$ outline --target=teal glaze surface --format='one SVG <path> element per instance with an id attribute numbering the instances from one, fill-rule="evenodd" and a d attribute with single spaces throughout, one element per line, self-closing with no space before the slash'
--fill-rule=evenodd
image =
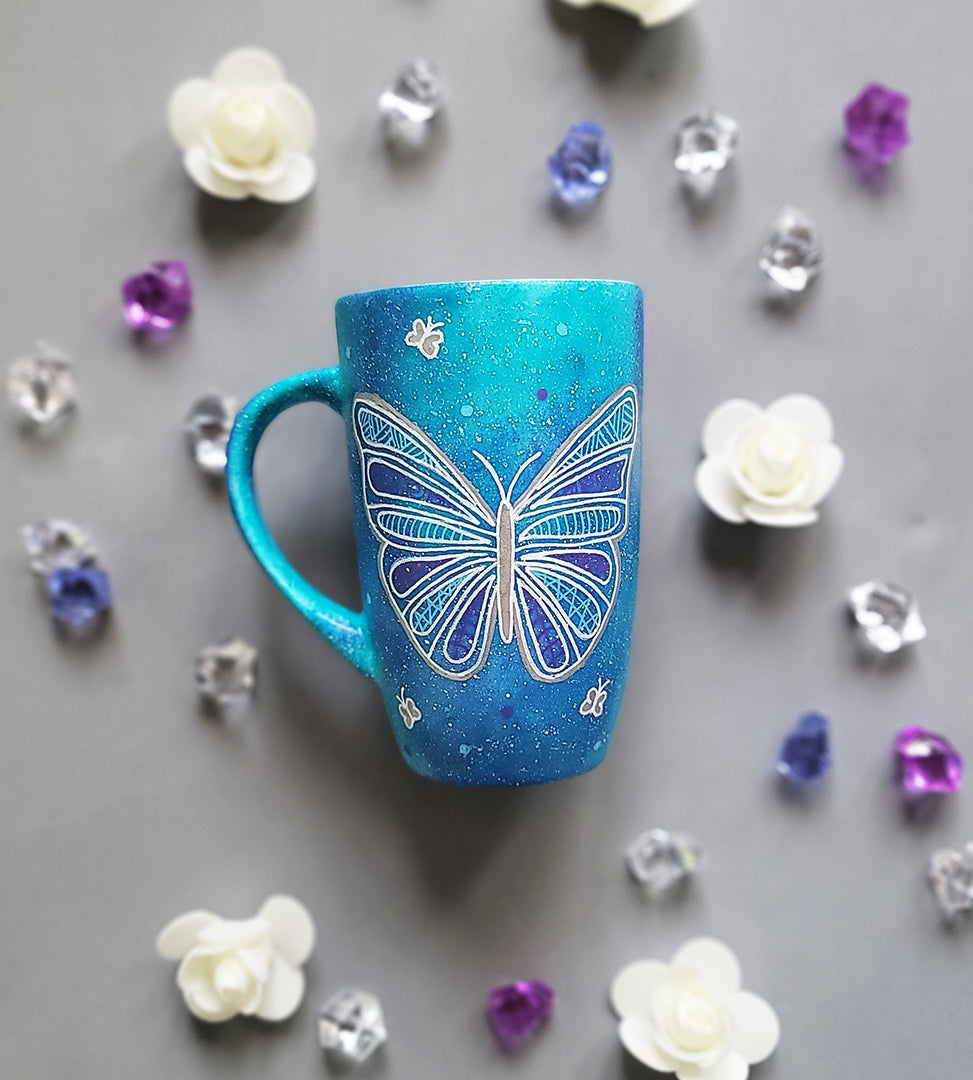
<path id="1" fill-rule="evenodd" d="M 380 540 L 368 516 L 376 494 L 363 478 L 361 419 L 376 402 L 432 442 L 434 456 L 442 454 L 498 517 L 501 495 L 482 454 L 506 488 L 532 455 L 540 456 L 523 470 L 509 499 L 514 503 L 577 429 L 627 385 L 634 388 L 641 423 L 643 311 L 641 289 L 628 282 L 546 280 L 454 283 L 388 289 L 342 297 L 336 305 L 339 366 L 292 377 L 260 393 L 240 414 L 231 439 L 227 471 L 230 499 L 239 525 L 258 560 L 296 607 L 340 652 L 379 683 L 395 737 L 407 762 L 421 774 L 457 784 L 496 785 L 539 783 L 584 773 L 603 760 L 619 710 L 626 677 L 637 579 L 641 464 L 641 430 L 630 450 L 628 525 L 617 543 L 620 572 L 614 603 L 584 664 L 557 682 L 533 676 L 516 638 L 504 642 L 497 624 L 476 650 L 483 664 L 466 677 L 448 677 L 435 669 L 405 629 L 390 598 Z M 313 590 L 286 561 L 262 522 L 252 488 L 252 458 L 266 425 L 291 404 L 318 400 L 340 411 L 346 423 L 364 612 L 351 612 Z M 442 324 L 439 348 L 405 343 L 417 320 Z"/>

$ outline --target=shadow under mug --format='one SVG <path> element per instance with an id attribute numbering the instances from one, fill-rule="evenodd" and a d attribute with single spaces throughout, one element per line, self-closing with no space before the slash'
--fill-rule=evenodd
<path id="1" fill-rule="evenodd" d="M 462 785 L 515 785 L 550 781 L 584 773 L 603 760 L 619 709 L 627 671 L 637 578 L 641 465 L 642 293 L 634 283 L 596 280 L 513 280 L 422 285 L 348 295 L 336 302 L 339 365 L 292 376 L 260 392 L 240 411 L 228 447 L 227 482 L 233 512 L 250 549 L 280 590 L 328 641 L 381 688 L 392 729 L 406 762 L 422 775 Z M 322 402 L 341 414 L 346 428 L 363 611 L 354 613 L 315 590 L 289 564 L 266 528 L 253 490 L 253 459 L 268 423 L 291 406 L 310 401 Z"/>

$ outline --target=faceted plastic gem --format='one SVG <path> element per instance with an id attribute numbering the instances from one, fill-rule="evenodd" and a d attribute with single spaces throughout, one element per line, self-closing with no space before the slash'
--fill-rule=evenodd
<path id="1" fill-rule="evenodd" d="M 8 393 L 12 405 L 31 421 L 40 426 L 48 426 L 60 419 L 76 404 L 77 393 L 72 364 L 67 355 L 42 343 L 38 343 L 34 354 L 18 358 L 11 363 L 8 375 Z"/>
<path id="2" fill-rule="evenodd" d="M 896 652 L 904 646 L 922 640 L 927 632 L 921 617 L 915 595 L 908 590 L 891 582 L 875 579 L 851 589 L 848 595 L 848 602 L 853 617 L 865 641 L 881 653 L 890 654 Z"/>
<path id="3" fill-rule="evenodd" d="M 184 428 L 193 454 L 199 468 L 210 475 L 219 476 L 224 474 L 227 458 L 226 453 L 230 435 L 239 407 L 235 398 L 214 391 L 203 396 L 194 403 L 184 421 Z"/>
<path id="4" fill-rule="evenodd" d="M 857 98 L 848 105 L 845 111 L 846 144 L 851 151 L 864 160 L 882 166 L 887 164 L 909 144 L 908 115 L 910 101 L 906 95 L 877 83 L 871 83 L 864 88 Z"/>
<path id="5" fill-rule="evenodd" d="M 702 110 L 689 117 L 681 124 L 676 137 L 677 150 L 674 164 L 677 171 L 681 174 L 684 185 L 699 195 L 709 194 L 718 176 L 735 155 L 739 138 L 739 125 L 732 119 L 713 110 Z"/>
<path id="6" fill-rule="evenodd" d="M 945 849 L 937 851 L 931 856 L 927 873 L 929 884 L 944 915 L 950 919 L 961 913 L 973 911 L 973 843 L 967 843 L 962 850 Z"/>
<path id="7" fill-rule="evenodd" d="M 895 746 L 903 789 L 910 795 L 939 794 L 956 792 L 962 787 L 963 760 L 961 755 L 948 739 L 917 726 L 911 726 L 902 730 L 897 737 Z"/>
<path id="8" fill-rule="evenodd" d="M 650 896 L 660 895 L 695 873 L 705 860 L 705 852 L 701 845 L 691 837 L 659 828 L 655 828 L 638 836 L 625 852 L 626 864 L 633 878 L 641 884 Z"/>
<path id="9" fill-rule="evenodd" d="M 380 1002 L 375 995 L 358 989 L 344 988 L 328 998 L 319 1011 L 318 1020 L 318 1039 L 322 1048 L 345 1062 L 359 1064 L 365 1061 L 382 1045 L 387 1041 L 387 1031 Z"/>
<path id="10" fill-rule="evenodd" d="M 759 262 L 760 269 L 780 288 L 789 293 L 801 293 L 819 273 L 823 254 L 819 235 L 816 226 L 803 212 L 792 207 L 785 207 L 779 213 L 773 234 L 764 247 Z"/>
<path id="11" fill-rule="evenodd" d="M 778 758 L 777 769 L 779 774 L 794 783 L 803 786 L 813 784 L 821 780 L 831 767 L 832 763 L 830 750 L 829 723 L 827 717 L 817 712 L 810 712 L 801 716 L 795 726 L 784 739 Z"/>
<path id="12" fill-rule="evenodd" d="M 400 73 L 393 85 L 385 90 L 379 98 L 378 107 L 385 125 L 386 134 L 390 139 L 408 144 L 420 144 L 426 137 L 430 123 L 444 108 L 446 101 L 445 87 L 436 65 L 424 59 L 417 59 Z"/>
<path id="13" fill-rule="evenodd" d="M 200 695 L 204 700 L 220 709 L 227 709 L 247 704 L 252 697 L 256 681 L 257 650 L 241 638 L 232 638 L 203 648 L 197 656 L 195 664 L 195 676 Z"/>
<path id="14" fill-rule="evenodd" d="M 192 289 L 186 264 L 183 260 L 154 261 L 144 272 L 127 278 L 121 286 L 126 323 L 134 330 L 145 330 L 168 331 L 180 323 L 192 308 Z"/>
<path id="15" fill-rule="evenodd" d="M 567 207 L 582 208 L 591 204 L 602 192 L 609 180 L 612 166 L 612 156 L 603 128 L 595 122 L 582 122 L 571 127 L 565 139 L 548 159 L 548 168 L 557 198 Z"/>
<path id="16" fill-rule="evenodd" d="M 50 614 L 61 625 L 72 632 L 82 634 L 87 632 L 99 624 L 112 605 L 110 582 L 107 573 L 98 567 L 90 566 L 75 567 L 65 566 L 54 569 L 48 576 L 48 605 Z"/>
<path id="17" fill-rule="evenodd" d="M 31 570 L 38 575 L 48 575 L 55 569 L 63 567 L 80 567 L 89 565 L 96 560 L 96 552 L 91 537 L 82 527 L 66 519 L 47 519 L 22 527 L 22 534 Z"/>
<path id="18" fill-rule="evenodd" d="M 551 986 L 542 980 L 520 980 L 494 989 L 489 995 L 487 1007 L 487 1018 L 497 1040 L 503 1050 L 510 1052 L 520 1049 L 552 1016 L 556 997 Z"/>

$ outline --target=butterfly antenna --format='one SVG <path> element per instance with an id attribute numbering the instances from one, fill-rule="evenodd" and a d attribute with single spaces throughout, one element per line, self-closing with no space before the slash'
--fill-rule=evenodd
<path id="1" fill-rule="evenodd" d="M 501 481 L 496 471 L 488 459 L 477 451 L 473 449 L 473 454 L 482 462 L 494 480 L 496 484 L 502 501 L 506 499 L 506 495 Z"/>
<path id="2" fill-rule="evenodd" d="M 541 457 L 541 451 L 537 451 L 533 455 L 523 462 L 516 472 L 505 497 L 507 501 L 512 502 L 512 493 L 521 475 L 526 468 L 536 460 Z"/>

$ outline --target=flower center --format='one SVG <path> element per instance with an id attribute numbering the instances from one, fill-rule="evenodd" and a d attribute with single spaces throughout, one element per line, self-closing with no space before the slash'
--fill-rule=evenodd
<path id="1" fill-rule="evenodd" d="M 771 419 L 756 426 L 742 438 L 737 451 L 737 464 L 745 478 L 763 493 L 770 495 L 783 495 L 806 477 L 811 465 L 811 455 L 809 439 L 803 431 L 795 425 L 783 421 Z"/>
<path id="2" fill-rule="evenodd" d="M 213 978 L 214 989 L 222 1000 L 228 1004 L 232 1004 L 239 1001 L 245 997 L 249 986 L 250 980 L 248 973 L 241 962 L 235 956 L 229 955 L 221 958 L 216 967 Z"/>
<path id="3" fill-rule="evenodd" d="M 667 1049 L 676 1053 L 697 1054 L 713 1050 L 722 1044 L 728 1035 L 729 1023 L 721 1001 L 709 988 L 691 973 L 680 973 L 668 981 L 664 993 L 656 1000 L 655 1021 L 668 1043 Z"/>
<path id="4" fill-rule="evenodd" d="M 231 163 L 243 167 L 254 167 L 268 163 L 278 151 L 280 134 L 276 116 L 263 100 L 253 95 L 242 92 L 228 95 L 210 117 L 208 123 L 210 136 L 217 147 Z"/>
<path id="5" fill-rule="evenodd" d="M 688 1049 L 695 1050 L 707 1049 L 722 1036 L 724 1025 L 722 1014 L 715 1002 L 707 995 L 695 989 L 685 991 L 679 995 L 675 1011 L 676 1030 L 679 1036 L 679 1042 Z"/>

